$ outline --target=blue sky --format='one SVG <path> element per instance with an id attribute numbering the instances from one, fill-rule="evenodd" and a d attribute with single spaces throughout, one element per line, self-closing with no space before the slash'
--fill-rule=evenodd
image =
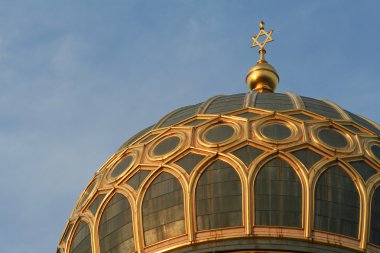
<path id="1" fill-rule="evenodd" d="M 2 175 L 0 179 L 0 252 L 15 253 L 54 252 L 66 222 L 77 198 L 94 173 L 124 141 L 140 130 L 154 123 L 168 112 L 178 107 L 201 102 L 214 95 L 246 92 L 245 74 L 258 58 L 257 49 L 250 49 L 250 37 L 258 32 L 258 22 L 264 18 L 267 29 L 274 29 L 273 37 L 275 41 L 267 46 L 267 60 L 275 66 L 280 76 L 279 92 L 292 91 L 301 95 L 332 100 L 344 108 L 379 122 L 380 73 L 379 50 L 380 3 L 376 1 L 292 1 L 199 1 L 170 0 L 140 1 L 57 1 L 37 0 L 31 1 L 0 1 L 0 159 Z"/>

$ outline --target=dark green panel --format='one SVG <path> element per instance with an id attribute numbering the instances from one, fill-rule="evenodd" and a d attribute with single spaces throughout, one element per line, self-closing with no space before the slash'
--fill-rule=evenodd
<path id="1" fill-rule="evenodd" d="M 256 117 L 260 115 L 260 114 L 249 112 L 246 112 L 239 114 L 233 116 L 243 117 L 241 118 L 251 119 Z"/>
<path id="2" fill-rule="evenodd" d="M 70 248 L 70 253 L 90 253 L 92 252 L 91 243 L 91 239 L 89 227 L 87 223 L 83 221 L 81 221 L 79 225 L 77 227 L 73 237 L 72 240 Z"/>
<path id="3" fill-rule="evenodd" d="M 351 118 L 354 122 L 358 124 L 375 133 L 379 135 L 380 135 L 380 130 L 371 123 L 357 115 L 348 111 L 345 111 Z"/>
<path id="4" fill-rule="evenodd" d="M 372 145 L 371 148 L 372 153 L 375 155 L 378 160 L 380 160 L 380 146 L 378 145 Z"/>
<path id="5" fill-rule="evenodd" d="M 333 166 L 325 171 L 319 178 L 316 186 L 315 199 L 315 223 L 314 225 L 315 229 L 344 235 L 357 238 L 358 234 L 359 214 L 360 206 L 359 195 L 353 181 L 343 169 L 338 166 Z"/>
<path id="6" fill-rule="evenodd" d="M 89 209 L 92 213 L 95 216 L 98 209 L 105 196 L 105 194 L 102 194 L 98 196 L 97 197 L 90 206 Z"/>
<path id="7" fill-rule="evenodd" d="M 241 184 L 239 176 L 233 168 L 228 164 L 220 160 L 214 162 L 204 171 L 199 179 L 196 189 L 196 208 L 197 224 L 198 230 L 204 230 L 228 227 L 242 226 L 242 205 Z"/>
<path id="8" fill-rule="evenodd" d="M 286 162 L 280 158 L 275 158 L 263 166 L 260 170 L 256 178 L 254 186 L 255 225 L 266 226 L 275 226 L 298 227 L 302 227 L 302 188 L 300 180 L 292 167 Z"/>
<path id="9" fill-rule="evenodd" d="M 220 143 L 226 141 L 232 137 L 235 133 L 235 129 L 232 127 L 228 125 L 222 124 L 223 125 L 218 125 L 211 128 L 205 132 L 205 138 L 208 142 L 215 143 Z"/>
<path id="10" fill-rule="evenodd" d="M 291 130 L 286 126 L 283 124 L 275 123 L 265 126 L 262 130 L 263 135 L 269 138 L 275 140 L 283 140 L 289 138 L 291 134 Z"/>
<path id="11" fill-rule="evenodd" d="M 315 119 L 305 114 L 299 113 L 294 113 L 296 114 L 291 114 L 290 116 L 298 119 L 306 121 L 307 120 L 311 120 Z"/>
<path id="12" fill-rule="evenodd" d="M 96 186 L 97 186 L 97 179 L 94 179 L 87 188 L 83 194 L 83 195 L 80 201 L 79 206 L 82 206 L 87 200 L 90 194 L 94 191 Z"/>
<path id="13" fill-rule="evenodd" d="M 356 127 L 352 125 L 343 125 L 344 127 L 356 133 L 361 133 L 363 132 Z"/>
<path id="14" fill-rule="evenodd" d="M 172 136 L 163 140 L 155 147 L 153 151 L 154 155 L 159 156 L 164 155 L 170 152 L 176 148 L 179 144 L 180 142 L 180 138 L 177 136 Z"/>
<path id="15" fill-rule="evenodd" d="M 184 214 L 183 191 L 179 181 L 171 174 L 163 172 L 152 182 L 145 194 L 142 206 L 143 225 L 144 233 L 144 239 L 147 246 L 157 242 L 179 235 L 185 234 Z"/>
<path id="16" fill-rule="evenodd" d="M 257 94 L 254 107 L 267 110 L 278 111 L 294 109 L 294 106 L 292 101 L 288 95 L 287 94 L 279 93 L 257 93 Z"/>
<path id="17" fill-rule="evenodd" d="M 375 191 L 372 199 L 371 210 L 371 218 L 370 237 L 370 243 L 372 243 L 378 246 L 380 246 L 380 187 L 378 187 Z"/>
<path id="18" fill-rule="evenodd" d="M 184 125 L 189 126 L 196 126 L 208 120 L 206 119 L 196 119 L 192 121 L 191 121 Z"/>
<path id="19" fill-rule="evenodd" d="M 260 155 L 264 152 L 263 151 L 254 147 L 250 146 L 251 145 L 246 145 L 231 153 L 234 155 L 244 162 L 244 164 L 248 167 L 251 163 L 254 160 Z"/>
<path id="20" fill-rule="evenodd" d="M 205 156 L 193 153 L 190 153 L 175 162 L 178 165 L 184 169 L 185 169 L 188 174 L 190 174 L 192 171 L 199 163 Z"/>
<path id="21" fill-rule="evenodd" d="M 222 114 L 237 110 L 243 108 L 245 95 L 244 93 L 240 93 L 242 94 L 237 94 L 225 96 L 222 96 L 215 99 L 208 107 L 205 112 L 205 114 Z"/>
<path id="22" fill-rule="evenodd" d="M 63 237 L 64 238 L 63 241 L 66 242 L 67 242 L 67 240 L 72 228 L 73 228 L 73 223 L 72 223 L 68 225 L 68 228 L 67 228 Z"/>
<path id="23" fill-rule="evenodd" d="M 150 126 L 142 130 L 138 133 L 125 142 L 118 150 L 121 150 L 127 147 L 134 142 L 140 138 L 154 128 L 154 124 L 153 126 Z"/>
<path id="24" fill-rule="evenodd" d="M 131 186 L 137 191 L 141 184 L 148 175 L 151 172 L 147 170 L 139 170 L 138 172 L 127 181 L 127 185 L 128 184 Z"/>
<path id="25" fill-rule="evenodd" d="M 160 127 L 165 127 L 170 126 L 186 119 L 191 117 L 195 115 L 198 109 L 201 104 L 195 104 L 197 105 L 192 105 L 180 108 L 181 109 L 177 109 L 173 114 L 172 112 L 170 113 L 171 115 L 162 123 Z"/>
<path id="26" fill-rule="evenodd" d="M 159 135 L 157 134 L 153 134 L 147 137 L 143 140 L 139 143 L 146 143 L 153 139 L 157 136 Z"/>
<path id="27" fill-rule="evenodd" d="M 355 169 L 362 177 L 365 182 L 368 178 L 377 173 L 377 171 L 373 168 L 363 161 L 357 161 L 349 163 L 355 168 Z"/>
<path id="28" fill-rule="evenodd" d="M 322 157 L 322 156 L 315 152 L 307 148 L 303 148 L 305 149 L 298 150 L 291 153 L 293 155 L 299 159 L 305 166 L 308 170 L 309 169 L 316 163 L 323 158 Z"/>
<path id="29" fill-rule="evenodd" d="M 323 141 L 326 144 L 332 147 L 337 148 L 342 148 L 346 147 L 348 143 L 346 138 L 340 133 L 332 129 L 331 129 L 326 128 L 319 131 L 318 134 L 319 139 Z"/>
<path id="30" fill-rule="evenodd" d="M 102 214 L 99 225 L 99 233 L 100 253 L 123 253 L 134 252 L 135 250 L 133 238 L 133 229 L 131 208 L 128 200 L 122 194 L 116 193 L 108 203 Z"/>
<path id="31" fill-rule="evenodd" d="M 301 98 L 305 106 L 305 109 L 314 113 L 324 116 L 328 118 L 337 119 L 342 119 L 342 117 L 338 111 L 330 105 L 323 101 L 311 98 L 301 96 Z"/>

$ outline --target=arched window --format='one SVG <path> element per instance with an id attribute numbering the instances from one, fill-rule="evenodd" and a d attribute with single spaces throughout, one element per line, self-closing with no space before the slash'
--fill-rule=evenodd
<path id="1" fill-rule="evenodd" d="M 315 191 L 315 222 L 314 226 L 316 230 L 321 230 L 353 237 L 358 237 L 359 212 L 360 206 L 358 193 L 354 183 L 348 174 L 341 168 L 337 164 L 324 172 L 318 180 Z"/>
<path id="2" fill-rule="evenodd" d="M 262 167 L 257 175 L 254 185 L 254 198 L 255 220 L 255 225 L 268 226 L 275 226 L 298 227 L 302 227 L 302 188 L 300 180 L 298 176 L 294 170 L 287 162 L 280 158 L 275 158 L 267 163 Z"/>
<path id="3" fill-rule="evenodd" d="M 166 172 L 163 172 L 152 182 L 145 194 L 142 206 L 143 224 L 145 244 L 148 245 L 179 235 L 185 234 L 184 211 L 183 190 L 178 180 L 172 175 Z"/>
<path id="4" fill-rule="evenodd" d="M 242 198 L 240 178 L 234 169 L 228 164 L 220 160 L 218 160 L 213 163 L 204 171 L 199 179 L 196 189 L 196 213 L 198 230 L 204 230 L 227 227 L 242 226 Z"/>
<path id="5" fill-rule="evenodd" d="M 380 187 L 378 187 L 375 191 L 373 197 L 372 196 L 371 213 L 371 219 L 370 238 L 370 243 L 380 246 Z"/>
<path id="6" fill-rule="evenodd" d="M 134 252 L 135 250 L 133 238 L 133 229 L 131 208 L 129 202 L 122 194 L 116 193 L 108 203 L 103 212 L 100 221 L 99 227 L 99 231 L 100 253 L 121 253 Z"/>
<path id="7" fill-rule="evenodd" d="M 72 240 L 69 253 L 90 253 L 92 252 L 90 231 L 89 227 L 87 223 L 83 221 L 81 221 L 77 227 L 73 237 Z"/>

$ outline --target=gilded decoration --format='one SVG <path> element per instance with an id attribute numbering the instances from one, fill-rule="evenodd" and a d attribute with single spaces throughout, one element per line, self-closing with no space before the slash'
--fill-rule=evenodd
<path id="1" fill-rule="evenodd" d="M 370 211 L 367 204 L 371 198 L 371 194 L 380 183 L 378 158 L 373 154 L 371 147 L 380 143 L 368 137 L 364 128 L 362 135 L 340 125 L 348 121 L 326 123 L 325 118 L 303 111 L 301 112 L 316 119 L 304 121 L 290 117 L 295 111 L 271 114 L 264 111 L 251 109 L 232 112 L 233 116 L 201 116 L 205 121 L 198 126 L 185 125 L 199 117 L 187 119 L 170 129 L 148 132 L 128 148 L 114 156 L 101 168 L 81 196 L 64 233 L 60 246 L 69 252 L 70 245 L 76 226 L 83 220 L 89 225 L 92 240 L 96 242 L 99 235 L 97 230 L 104 209 L 115 194 L 120 192 L 131 204 L 135 250 L 149 252 L 159 250 L 173 249 L 196 242 L 206 242 L 217 237 L 221 239 L 246 237 L 254 235 L 259 236 L 282 237 L 307 240 L 311 238 L 321 243 L 331 243 L 328 238 L 332 238 L 336 241 L 354 249 L 367 247 L 367 237 L 369 233 Z M 254 188 L 256 177 L 262 167 L 275 158 L 281 158 L 289 164 L 300 180 L 302 192 L 302 223 L 300 228 L 261 226 L 256 226 L 254 214 L 255 207 Z M 242 227 L 228 227 L 207 231 L 197 231 L 195 193 L 198 181 L 204 171 L 213 163 L 219 160 L 229 164 L 236 172 L 241 183 Z M 314 229 L 315 187 L 320 176 L 334 164 L 339 165 L 350 177 L 358 190 L 360 198 L 360 221 L 357 238 L 349 238 L 345 236 Z M 183 192 L 185 234 L 159 241 L 149 245 L 144 244 L 144 222 L 141 210 L 145 192 L 149 189 L 151 183 L 163 172 L 173 175 L 181 185 Z M 340 133 L 347 141 L 347 145 L 339 149 L 329 146 L 318 138 L 318 132 L 322 129 L 332 129 Z M 224 125 L 229 126 L 233 130 L 227 138 L 219 143 L 208 142 L 204 135 L 211 129 Z M 290 131 L 289 137 L 279 140 L 269 138 L 263 134 L 264 127 L 279 123 Z M 322 157 L 309 169 L 291 153 L 304 149 L 308 149 Z M 377 174 L 370 177 L 366 183 L 357 171 L 348 162 L 363 160 L 376 170 Z M 196 154 L 202 157 L 191 170 L 189 174 L 176 163 L 189 154 Z M 234 152 L 246 146 L 261 150 L 247 165 Z M 171 137 L 176 137 L 180 140 L 168 152 L 157 156 L 154 152 L 156 146 Z M 115 178 L 109 176 L 120 161 L 127 156 L 134 156 L 133 162 Z M 147 171 L 146 175 L 139 182 L 136 189 L 129 185 L 129 180 L 140 171 Z M 97 213 L 95 215 L 88 209 L 100 194 L 106 194 L 99 204 Z M 238 117 L 246 111 L 260 116 L 252 118 Z M 99 244 L 95 242 L 93 252 L 99 252 Z M 150 136 L 155 136 L 143 145 L 139 144 Z M 146 154 L 146 158 L 140 159 L 140 154 Z M 349 124 L 360 127 L 350 121 Z M 376 248 L 376 244 L 369 247 Z"/>
<path id="2" fill-rule="evenodd" d="M 151 143 L 150 148 L 147 154 L 147 158 L 151 160 L 162 160 L 167 158 L 178 151 L 179 150 L 185 145 L 187 140 L 187 134 L 181 131 L 179 131 L 174 133 L 162 136 Z M 162 151 L 160 149 L 161 147 Z"/>
<path id="3" fill-rule="evenodd" d="M 260 58 L 257 62 L 257 64 L 250 69 L 246 77 L 247 86 L 249 90 L 253 90 L 257 92 L 272 92 L 276 89 L 279 82 L 279 77 L 275 68 L 266 61 L 265 56 L 266 52 L 265 48 L 266 44 L 273 41 L 272 36 L 273 30 L 266 31 L 264 27 L 264 23 L 262 20 L 260 23 L 260 29 L 258 34 L 251 37 L 253 42 L 251 47 L 259 47 Z"/>
<path id="4" fill-rule="evenodd" d="M 267 117 L 261 120 L 258 120 L 252 123 L 252 129 L 253 133 L 258 139 L 268 143 L 279 145 L 280 144 L 285 144 L 291 142 L 296 142 L 301 138 L 299 128 L 298 126 L 289 120 L 284 120 L 280 118 L 276 117 L 271 118 Z M 280 138 L 275 128 L 272 137 L 265 133 L 265 129 L 271 126 L 275 126 L 277 125 L 282 126 L 289 131 L 286 138 Z"/>
<path id="5" fill-rule="evenodd" d="M 108 171 L 105 176 L 105 180 L 112 182 L 118 179 L 129 170 L 137 163 L 140 156 L 140 154 L 138 150 L 132 150 L 129 152 L 124 153 L 117 159 L 117 163 L 113 164 L 111 169 L 109 170 Z M 125 159 L 130 157 L 131 158 L 130 162 L 127 164 L 122 164 L 124 165 L 124 169 L 123 169 L 116 174 L 118 175 L 115 175 L 115 170 L 118 169 L 119 165 L 121 165 L 120 163 Z"/>
<path id="6" fill-rule="evenodd" d="M 207 147 L 213 147 L 224 146 L 234 142 L 235 141 L 242 135 L 242 126 L 237 122 L 229 121 L 228 119 L 220 122 L 219 121 L 215 122 L 210 123 L 212 124 L 203 125 L 199 130 L 199 136 L 197 139 L 199 143 Z M 221 127 L 228 128 L 232 131 L 225 136 L 219 140 L 214 140 L 214 141 L 210 139 L 211 133 L 213 131 L 218 130 L 218 128 L 223 128 Z M 213 135 L 220 136 L 222 136 L 217 132 Z M 221 129 L 222 132 L 225 132 L 226 129 Z"/>
<path id="7" fill-rule="evenodd" d="M 265 58 L 267 44 L 272 42 L 273 30 L 266 30 L 261 20 L 259 33 L 252 37 L 252 47 L 259 47 L 259 60 L 246 74 L 247 93 L 214 96 L 202 103 L 179 108 L 169 113 L 155 124 L 139 132 L 124 143 L 95 174 L 79 197 L 67 223 L 57 249 L 57 253 L 78 253 L 179 252 L 262 252 L 305 252 L 350 253 L 357 252 L 380 253 L 380 239 L 374 238 L 380 231 L 380 198 L 380 126 L 372 121 L 343 109 L 333 102 L 300 96 L 291 92 L 274 93 L 279 83 L 279 75 L 275 69 Z"/>

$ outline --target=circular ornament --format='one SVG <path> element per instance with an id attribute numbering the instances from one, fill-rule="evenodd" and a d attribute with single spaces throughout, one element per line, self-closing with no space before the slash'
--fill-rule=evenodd
<path id="1" fill-rule="evenodd" d="M 148 154 L 149 158 L 153 159 L 154 160 L 163 159 L 171 155 L 181 148 L 183 143 L 184 143 L 185 138 L 184 134 L 174 134 L 176 135 L 164 136 L 155 141 Z"/>
<path id="2" fill-rule="evenodd" d="M 320 140 L 325 144 L 333 148 L 342 149 L 348 146 L 348 142 L 344 135 L 335 130 L 328 128 L 323 128 L 318 131 L 318 135 L 317 135 L 319 139 Z"/>
<path id="3" fill-rule="evenodd" d="M 78 208 L 82 207 L 93 194 L 94 193 L 99 181 L 98 178 L 99 177 L 95 177 L 91 182 L 86 188 L 82 194 L 82 195 L 79 202 L 78 203 L 77 208 Z"/>
<path id="4" fill-rule="evenodd" d="M 331 151 L 337 151 L 347 153 L 353 152 L 355 147 L 353 141 L 350 135 L 342 130 L 334 128 L 329 125 L 319 125 L 313 127 L 311 132 L 311 136 L 314 142 L 323 147 Z"/>
<path id="5" fill-rule="evenodd" d="M 241 133 L 241 128 L 239 124 L 231 122 L 221 122 L 223 123 L 219 123 L 208 125 L 204 127 L 200 130 L 199 139 L 200 142 L 205 145 L 211 147 L 226 145 L 234 141 L 240 137 Z"/>
<path id="6" fill-rule="evenodd" d="M 284 140 L 290 137 L 292 133 L 291 129 L 283 124 L 281 123 L 272 123 L 274 124 L 269 124 L 263 127 L 262 130 L 262 134 L 266 137 L 275 140 Z"/>
<path id="7" fill-rule="evenodd" d="M 372 140 L 370 141 L 368 141 L 365 145 L 365 149 L 368 155 L 376 160 L 380 163 L 380 142 Z"/>
<path id="8" fill-rule="evenodd" d="M 379 160 L 380 160 L 380 145 L 375 145 L 377 144 L 371 146 L 371 151 L 374 156 Z"/>
<path id="9" fill-rule="evenodd" d="M 110 171 L 108 174 L 110 179 L 114 180 L 118 178 L 132 167 L 134 164 L 136 157 L 134 154 L 130 153 L 120 159 L 116 164 Z"/>
<path id="10" fill-rule="evenodd" d="M 299 132 L 297 127 L 294 123 L 278 119 L 265 119 L 257 122 L 252 125 L 253 132 L 255 136 L 262 140 L 266 142 L 278 144 L 285 144 L 293 141 L 293 142 L 298 140 L 300 136 L 299 137 Z"/>

